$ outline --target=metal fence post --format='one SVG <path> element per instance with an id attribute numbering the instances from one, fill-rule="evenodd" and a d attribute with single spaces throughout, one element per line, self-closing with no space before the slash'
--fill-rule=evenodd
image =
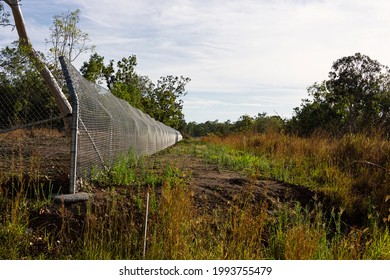
<path id="1" fill-rule="evenodd" d="M 78 135 L 78 121 L 79 105 L 78 98 L 73 85 L 69 72 L 69 70 L 66 64 L 64 56 L 59 57 L 59 58 L 64 76 L 66 81 L 69 92 L 71 96 L 72 106 L 72 115 L 71 138 L 71 151 L 70 174 L 70 178 L 68 192 L 70 194 L 76 193 L 77 169 L 77 157 Z"/>

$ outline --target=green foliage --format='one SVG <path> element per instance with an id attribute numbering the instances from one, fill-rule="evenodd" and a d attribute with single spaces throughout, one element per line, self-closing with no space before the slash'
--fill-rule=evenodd
<path id="1" fill-rule="evenodd" d="M 304 99 L 301 107 L 294 108 L 295 115 L 288 123 L 288 127 L 290 131 L 297 132 L 302 135 L 309 135 L 317 130 L 330 131 L 336 131 L 341 126 L 342 116 L 335 111 L 331 104 L 326 99 L 323 94 L 326 93 L 325 82 L 321 84 L 316 83 L 308 88 L 309 95 L 314 99 L 312 100 L 308 99 Z"/>
<path id="2" fill-rule="evenodd" d="M 253 118 L 248 115 L 244 115 L 239 118 L 239 119 L 235 124 L 235 130 L 239 132 L 248 132 L 252 129 L 254 122 Z"/>
<path id="3" fill-rule="evenodd" d="M 102 83 L 103 72 L 105 68 L 104 63 L 104 57 L 101 56 L 96 53 L 95 53 L 90 56 L 89 62 L 84 62 L 84 63 L 80 70 L 80 71 L 84 77 L 85 78 L 90 81 L 94 83 L 98 83 L 98 84 Z"/>
<path id="4" fill-rule="evenodd" d="M 226 136 L 232 133 L 238 133 L 242 132 L 247 133 L 259 133 L 268 132 L 272 131 L 277 132 L 284 130 L 285 126 L 285 121 L 279 116 L 269 116 L 265 113 L 259 113 L 257 116 L 253 117 L 246 115 L 241 116 L 237 121 L 233 123 L 229 120 L 221 124 L 218 120 L 212 121 L 208 121 L 204 123 L 197 124 L 196 122 L 191 122 L 187 124 L 183 132 L 188 135 L 194 137 L 199 137 L 208 135 L 213 134 L 221 136 Z"/>
<path id="5" fill-rule="evenodd" d="M 184 119 L 184 115 L 182 111 L 183 107 L 183 102 L 180 98 L 186 95 L 185 86 L 191 80 L 182 76 L 180 77 L 170 75 L 165 77 L 161 77 L 157 82 L 157 86 L 148 87 L 149 89 L 144 100 L 145 106 L 145 112 L 158 121 L 174 128 L 179 129 L 183 127 L 185 122 Z"/>
<path id="6" fill-rule="evenodd" d="M 81 72 L 85 78 L 95 83 L 97 82 L 102 83 L 101 79 L 105 80 L 107 86 L 111 91 L 116 96 L 127 101 L 132 106 L 142 110 L 144 109 L 143 95 L 141 81 L 142 81 L 137 73 L 136 74 L 135 68 L 137 64 L 136 56 L 134 55 L 124 58 L 117 62 L 116 67 L 114 67 L 114 62 L 112 59 L 108 65 L 104 65 L 104 58 L 96 53 L 90 57 L 89 61 L 84 63 L 81 69 Z"/>
<path id="7" fill-rule="evenodd" d="M 184 129 L 185 134 L 186 134 L 193 137 L 197 137 L 204 136 L 210 134 L 222 135 L 226 135 L 233 131 L 233 124 L 229 121 L 224 122 L 226 123 L 221 123 L 217 120 L 213 121 L 207 121 L 204 123 L 197 124 L 196 122 L 191 122 L 187 124 L 185 130 Z"/>
<path id="8" fill-rule="evenodd" d="M 354 56 L 349 56 L 339 59 L 333 63 L 331 71 L 329 73 L 329 80 L 325 81 L 321 84 L 317 83 L 308 88 L 309 95 L 313 99 L 305 99 L 300 107 L 294 109 L 295 115 L 289 123 L 291 129 L 303 135 L 308 135 L 317 130 L 325 130 L 336 134 L 348 132 L 369 131 L 371 128 L 380 126 L 387 127 L 390 125 L 389 121 L 390 113 L 390 86 L 389 82 L 390 76 L 389 68 L 370 58 L 357 52 Z"/>

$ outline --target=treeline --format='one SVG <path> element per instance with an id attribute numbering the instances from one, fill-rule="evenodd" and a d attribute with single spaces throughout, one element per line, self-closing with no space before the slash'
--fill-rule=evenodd
<path id="1" fill-rule="evenodd" d="M 260 113 L 256 116 L 252 117 L 248 115 L 244 115 L 240 117 L 237 121 L 233 122 L 229 120 L 225 122 L 219 122 L 218 120 L 212 121 L 208 121 L 204 123 L 189 122 L 183 131 L 184 136 L 199 137 L 208 135 L 213 134 L 220 136 L 226 136 L 233 133 L 245 132 L 246 133 L 263 133 L 269 131 L 281 132 L 285 129 L 286 125 L 286 121 L 279 116 L 269 116 L 265 113 Z"/>

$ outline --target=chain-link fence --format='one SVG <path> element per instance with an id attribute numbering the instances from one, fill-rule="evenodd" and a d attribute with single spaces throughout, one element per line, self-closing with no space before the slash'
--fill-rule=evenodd
<path id="1" fill-rule="evenodd" d="M 4 73 L 0 73 L 0 133 L 11 131 L 24 128 L 28 128 L 33 126 L 37 127 L 56 128 L 63 128 L 63 123 L 53 97 L 45 86 L 42 80 L 37 73 L 31 72 L 33 73 L 26 73 L 26 76 L 18 77 L 8 77 Z"/>
<path id="2" fill-rule="evenodd" d="M 4 71 L 0 72 L 0 185 L 5 178 L 18 177 L 28 179 L 32 176 L 55 182 L 61 181 L 63 190 L 67 188 L 70 193 L 76 192 L 76 182 L 78 178 L 90 179 L 94 171 L 109 169 L 118 157 L 128 154 L 131 149 L 137 155 L 143 154 L 150 155 L 179 142 L 183 138 L 179 132 L 153 119 L 148 115 L 131 106 L 125 101 L 116 97 L 107 90 L 84 79 L 80 74 L 69 62 L 62 60 L 63 71 L 66 78 L 72 101 L 72 135 L 64 132 L 64 124 L 54 99 L 37 72 L 21 67 L 21 72 Z"/>
<path id="3" fill-rule="evenodd" d="M 114 96 L 112 93 L 100 86 L 92 83 L 83 78 L 77 70 L 68 62 L 62 57 L 61 62 L 68 86 L 69 91 L 72 97 L 73 122 L 72 133 L 72 153 L 73 163 L 71 169 L 71 184 L 78 178 L 89 178 L 93 170 L 105 169 L 110 168 L 115 159 L 122 155 L 127 155 L 131 149 L 136 154 L 152 154 L 164 149 L 176 143 L 182 139 L 181 135 L 178 131 L 159 122 L 153 119 L 148 115 L 133 107 L 127 102 Z M 75 191 L 71 189 L 70 192 Z"/>
<path id="4" fill-rule="evenodd" d="M 7 180 L 17 177 L 21 180 L 34 180 L 38 182 L 47 181 L 57 181 L 60 177 L 62 181 L 62 187 L 66 187 L 69 170 L 70 150 L 70 138 L 63 133 L 64 124 L 54 100 L 37 71 L 29 64 L 25 58 L 4 60 L 3 56 L 0 65 L 0 183 Z"/>

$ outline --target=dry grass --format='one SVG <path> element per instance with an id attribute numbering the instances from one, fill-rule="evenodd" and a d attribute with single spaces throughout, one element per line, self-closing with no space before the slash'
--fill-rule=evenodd
<path id="1" fill-rule="evenodd" d="M 345 229 L 341 210 L 324 208 L 319 200 L 312 208 L 303 208 L 298 204 L 292 207 L 288 205 L 275 213 L 270 212 L 266 203 L 254 204 L 249 198 L 251 189 L 247 190 L 226 208 L 216 207 L 212 213 L 198 212 L 194 201 L 194 195 L 188 183 L 189 174 L 173 163 L 165 168 L 162 174 L 156 174 L 139 159 L 131 158 L 119 164 L 115 174 L 103 175 L 105 188 L 101 190 L 102 195 L 84 205 L 68 207 L 61 205 L 54 207 L 49 197 L 29 198 L 25 191 L 29 182 L 23 182 L 17 188 L 10 190 L 0 184 L 0 259 L 142 259 L 146 192 L 150 193 L 149 229 L 147 235 L 146 259 L 390 259 L 390 231 L 378 223 L 377 216 L 380 208 L 372 197 L 370 211 L 365 225 Z M 349 195 L 353 194 L 353 184 L 356 180 L 355 168 L 349 169 L 357 157 L 365 156 L 362 160 L 371 161 L 378 160 L 377 164 L 384 166 L 386 157 L 379 152 L 369 156 L 365 153 L 380 144 L 384 152 L 388 147 L 387 141 L 367 142 L 368 148 L 360 149 L 362 139 L 352 138 L 340 139 L 339 143 L 331 139 L 300 139 L 276 134 L 249 136 L 237 135 L 230 138 L 208 138 L 210 142 L 233 146 L 239 149 L 267 155 L 269 160 L 263 157 L 258 161 L 258 156 L 248 156 L 246 152 L 225 149 L 219 153 L 210 146 L 197 143 L 183 143 L 180 152 L 205 154 L 222 164 L 226 164 L 234 168 L 258 169 L 259 173 L 251 172 L 252 176 L 263 176 L 260 168 L 266 168 L 269 175 L 288 172 L 287 179 L 311 183 L 313 188 L 324 189 L 335 197 L 342 197 L 337 188 L 332 189 L 332 184 L 340 183 L 341 174 L 347 174 L 352 185 L 344 187 Z M 377 172 L 383 176 L 383 170 L 366 164 L 360 164 L 365 174 Z M 357 201 L 365 197 L 359 194 L 347 200 Z M 313 179 L 311 172 L 319 172 Z M 327 169 L 321 174 L 319 167 Z M 271 171 L 279 167 L 280 171 Z M 135 167 L 137 176 L 133 176 Z"/>
<path id="2" fill-rule="evenodd" d="M 29 138 L 39 138 L 52 137 L 56 138 L 65 136 L 63 135 L 65 134 L 57 129 L 43 128 L 33 128 L 29 129 L 20 129 L 5 133 L 1 133 L 0 136 L 0 141 L 3 140 L 10 140 L 15 141 L 16 139 L 19 141 Z"/>
<path id="3" fill-rule="evenodd" d="M 346 213 L 359 215 L 363 213 L 368 213 L 373 208 L 380 214 L 383 221 L 388 220 L 390 185 L 390 141 L 374 135 L 370 137 L 363 135 L 346 135 L 340 138 L 332 138 L 325 135 L 316 135 L 310 138 L 304 138 L 276 133 L 266 133 L 257 135 L 239 134 L 223 137 L 211 136 L 203 139 L 207 142 L 231 147 L 235 149 L 246 151 L 255 155 L 267 158 L 272 168 L 270 176 L 292 183 L 306 186 L 324 194 L 345 209 Z"/>

